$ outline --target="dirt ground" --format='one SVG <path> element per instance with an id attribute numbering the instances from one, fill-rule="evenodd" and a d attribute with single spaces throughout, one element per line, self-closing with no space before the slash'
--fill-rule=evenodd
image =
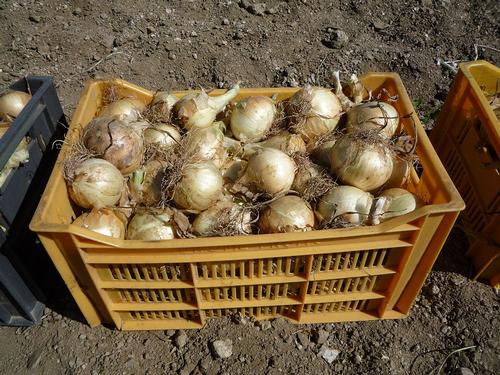
<path id="1" fill-rule="evenodd" d="M 500 8 L 495 0 L 455 1 L 451 0 L 389 1 L 352 0 L 348 1 L 276 0 L 160 1 L 129 0 L 119 1 L 21 1 L 0 1 L 0 86 L 5 85 L 29 73 L 54 76 L 66 115 L 71 116 L 85 82 L 96 77 L 120 77 L 151 89 L 172 89 L 225 87 L 239 80 L 245 86 L 295 86 L 307 83 L 328 85 L 328 72 L 331 67 L 339 68 L 344 75 L 372 71 L 393 71 L 400 74 L 424 122 L 430 129 L 454 75 L 438 61 L 486 59 L 498 64 Z M 300 374 L 500 374 L 500 354 L 499 295 L 487 284 L 468 280 L 473 271 L 464 256 L 468 241 L 459 230 L 454 229 L 409 317 L 403 320 L 306 326 L 294 326 L 281 319 L 259 325 L 249 321 L 212 320 L 204 330 L 185 332 L 120 332 L 104 327 L 91 329 L 86 325 L 66 290 L 56 278 L 44 288 L 48 307 L 41 325 L 28 328 L 0 328 L 0 374 Z M 226 360 L 213 354 L 213 340 L 231 340 L 232 353 Z M 325 353 L 338 356 L 329 364 L 323 357 Z"/>

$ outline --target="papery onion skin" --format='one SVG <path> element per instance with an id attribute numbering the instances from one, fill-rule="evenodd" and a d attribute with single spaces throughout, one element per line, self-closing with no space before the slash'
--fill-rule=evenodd
<path id="1" fill-rule="evenodd" d="M 0 120 L 9 122 L 18 117 L 21 112 L 31 99 L 31 95 L 25 92 L 9 90 L 0 96 Z"/>
<path id="2" fill-rule="evenodd" d="M 311 150 L 310 155 L 311 159 L 320 165 L 329 168 L 331 167 L 330 162 L 331 149 L 335 144 L 337 140 L 330 140 L 319 145 L 315 147 Z"/>
<path id="3" fill-rule="evenodd" d="M 260 214 L 259 223 L 259 228 L 261 233 L 275 233 L 298 232 L 310 231 L 314 229 L 315 221 L 314 213 L 309 204 L 301 198 L 296 196 L 284 196 L 268 204 Z"/>
<path id="4" fill-rule="evenodd" d="M 127 175 L 137 169 L 142 163 L 144 149 L 143 140 L 141 136 L 138 132 L 123 121 L 107 118 L 96 118 L 85 128 L 85 132 L 83 138 L 83 143 L 91 153 L 97 155 L 110 162 L 118 168 L 123 175 Z"/>
<path id="5" fill-rule="evenodd" d="M 202 212 L 193 220 L 192 228 L 195 234 L 202 236 L 224 235 L 224 230 L 231 231 L 233 235 L 238 234 L 252 234 L 252 228 L 251 223 L 252 219 L 250 211 L 245 212 L 243 207 L 231 201 L 223 200 L 218 202 L 213 206 Z M 232 228 L 219 228 L 218 225 L 225 225 Z"/>
<path id="6" fill-rule="evenodd" d="M 76 218 L 72 224 L 82 227 L 103 235 L 119 239 L 125 239 L 126 227 L 125 223 L 110 209 L 104 209 L 98 210 L 94 209 L 91 211 L 83 214 Z"/>
<path id="7" fill-rule="evenodd" d="M 243 142 L 257 142 L 264 138 L 271 128 L 276 114 L 276 107 L 274 102 L 271 98 L 263 96 L 252 96 L 241 99 L 232 110 L 230 122 L 231 130 L 235 138 Z"/>
<path id="8" fill-rule="evenodd" d="M 218 96 L 209 96 L 205 91 L 189 94 L 181 98 L 174 106 L 173 111 L 178 122 L 181 126 L 188 130 L 195 128 L 202 128 L 210 126 L 215 120 L 218 113 L 221 112 L 230 101 L 235 98 L 240 89 L 239 83 L 237 84 L 223 94 Z"/>
<path id="9" fill-rule="evenodd" d="M 154 126 L 146 128 L 144 131 L 144 140 L 145 144 L 156 144 L 160 146 L 165 149 L 168 149 L 178 144 L 181 139 L 181 135 L 176 127 L 172 125 L 168 124 L 159 123 Z"/>
<path id="10" fill-rule="evenodd" d="M 161 186 L 164 175 L 164 170 L 167 163 L 154 159 L 149 161 L 140 169 L 136 170 L 129 181 L 129 183 L 131 194 L 135 203 L 141 204 L 147 207 L 156 206 L 161 199 Z"/>
<path id="11" fill-rule="evenodd" d="M 223 181 L 221 173 L 214 163 L 209 161 L 197 162 L 199 163 L 188 164 L 184 169 L 181 179 L 175 188 L 173 199 L 176 204 L 181 208 L 197 212 L 202 211 L 210 207 L 218 201 L 222 197 Z"/>
<path id="12" fill-rule="evenodd" d="M 320 199 L 317 205 L 316 212 L 319 220 L 323 222 L 333 222 L 337 219 L 353 225 L 360 225 L 368 222 L 370 216 L 370 212 L 373 202 L 373 195 L 355 187 L 346 185 L 341 185 L 332 188 Z"/>
<path id="13" fill-rule="evenodd" d="M 168 122 L 170 118 L 170 114 L 175 104 L 179 99 L 174 95 L 167 91 L 159 91 L 154 94 L 152 101 L 149 106 L 159 113 L 162 117 L 162 121 Z"/>
<path id="14" fill-rule="evenodd" d="M 73 201 L 82 208 L 96 208 L 113 207 L 119 202 L 125 185 L 125 181 L 119 170 L 112 164 L 105 160 L 96 158 L 92 158 L 84 161 L 75 169 L 73 178 L 68 187 L 69 193 Z"/>
<path id="15" fill-rule="evenodd" d="M 398 187 L 403 188 L 407 186 L 410 180 L 410 174 L 412 167 L 411 161 L 397 156 L 393 158 L 393 169 L 391 175 L 388 180 L 384 185 L 385 188 L 394 188 Z"/>
<path id="16" fill-rule="evenodd" d="M 346 125 L 348 132 L 359 132 L 374 131 L 386 138 L 392 137 L 395 133 L 399 124 L 399 115 L 396 109 L 390 104 L 383 102 L 375 101 L 377 102 L 369 102 L 357 105 L 356 105 L 349 110 L 346 115 L 347 118 Z"/>
<path id="17" fill-rule="evenodd" d="M 372 191 L 384 185 L 392 174 L 393 165 L 392 156 L 390 149 L 380 142 L 366 142 L 348 134 L 340 138 L 334 145 L 331 150 L 330 161 L 332 173 L 341 179 L 343 183 L 351 185 L 366 191 Z"/>
<path id="18" fill-rule="evenodd" d="M 127 239 L 131 240 L 154 241 L 174 239 L 175 237 L 175 228 L 173 222 L 173 216 L 169 211 L 156 210 L 148 212 L 140 212 L 135 214 L 129 222 L 127 232 Z"/>
<path id="19" fill-rule="evenodd" d="M 291 187 L 295 176 L 296 166 L 294 161 L 287 155 L 281 151 L 273 148 L 262 148 L 249 158 L 246 169 L 243 175 L 238 181 L 243 185 L 248 185 L 255 188 L 259 191 L 274 195 L 288 191 Z"/>
<path id="20" fill-rule="evenodd" d="M 423 201 L 418 197 L 412 193 L 404 189 L 398 188 L 391 188 L 383 191 L 376 199 L 376 201 L 372 209 L 371 218 L 373 224 L 377 224 L 391 218 L 407 214 L 424 205 Z"/>
<path id="21" fill-rule="evenodd" d="M 342 111 L 342 106 L 340 101 L 336 95 L 328 89 L 319 87 L 306 86 L 293 95 L 290 99 L 287 108 L 287 113 L 290 120 L 292 129 L 303 137 L 304 141 L 307 143 L 322 135 L 334 130 L 338 124 Z"/>
<path id="22" fill-rule="evenodd" d="M 127 122 L 137 121 L 140 117 L 141 113 L 145 110 L 146 106 L 142 101 L 136 99 L 130 98 L 123 98 L 125 99 L 120 99 L 109 104 L 102 108 L 99 117 L 110 117 Z"/>
<path id="23" fill-rule="evenodd" d="M 304 141 L 300 135 L 296 134 L 292 134 L 287 131 L 282 131 L 276 135 L 269 138 L 261 142 L 255 143 L 251 143 L 244 146 L 244 153 L 243 158 L 248 158 L 252 155 L 259 149 L 267 147 L 268 148 L 274 148 L 282 151 L 288 155 L 291 155 L 295 153 L 306 153 L 306 145 Z"/>
<path id="24" fill-rule="evenodd" d="M 211 125 L 204 128 L 195 128 L 189 131 L 185 136 L 186 141 L 185 148 L 185 152 L 194 160 L 203 160 L 212 161 L 220 169 L 224 163 L 225 158 L 224 139 L 224 123 L 220 122 L 215 122 Z"/>

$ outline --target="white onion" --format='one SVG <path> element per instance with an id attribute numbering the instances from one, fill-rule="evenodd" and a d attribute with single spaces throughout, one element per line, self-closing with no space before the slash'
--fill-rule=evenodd
<path id="1" fill-rule="evenodd" d="M 231 130 L 235 138 L 243 142 L 257 142 L 264 138 L 272 126 L 276 112 L 276 108 L 274 102 L 271 98 L 263 96 L 251 96 L 243 99 L 238 102 L 232 111 L 230 121 Z"/>
<path id="2" fill-rule="evenodd" d="M 247 161 L 237 158 L 232 158 L 234 159 L 229 159 L 221 169 L 224 179 L 234 183 L 238 178 L 242 176 L 245 170 L 247 165 Z"/>
<path id="3" fill-rule="evenodd" d="M 176 96 L 167 91 L 157 91 L 154 95 L 152 100 L 150 104 L 150 108 L 154 111 L 159 121 L 168 122 L 170 119 L 170 113 L 178 99 Z"/>
<path id="4" fill-rule="evenodd" d="M 148 207 L 157 205 L 161 198 L 161 187 L 166 163 L 154 159 L 149 161 L 141 168 L 135 171 L 129 181 L 130 191 L 132 197 L 135 203 L 140 203 Z"/>
<path id="5" fill-rule="evenodd" d="M 180 99 L 174 106 L 174 112 L 180 125 L 187 129 L 208 127 L 214 122 L 218 113 L 222 111 L 229 102 L 236 97 L 240 89 L 239 84 L 236 84 L 229 90 L 223 94 L 218 96 L 209 96 L 205 91 L 189 94 Z"/>
<path id="6" fill-rule="evenodd" d="M 168 124 L 163 123 L 159 123 L 154 126 L 149 127 L 144 130 L 144 141 L 146 145 L 153 144 L 159 145 L 163 149 L 169 149 L 174 146 L 178 144 L 181 138 L 181 135 L 175 126 Z"/>
<path id="7" fill-rule="evenodd" d="M 251 221 L 252 221 L 251 212 L 243 207 L 231 201 L 223 200 L 199 214 L 195 219 L 192 226 L 193 230 L 197 235 L 204 236 L 230 235 L 245 234 L 251 234 L 252 230 Z"/>
<path id="8" fill-rule="evenodd" d="M 86 127 L 83 137 L 83 143 L 90 152 L 110 162 L 118 168 L 123 175 L 127 175 L 140 167 L 142 162 L 144 149 L 142 136 L 132 127 L 122 121 L 110 118 L 96 118 Z"/>
<path id="9" fill-rule="evenodd" d="M 110 209 L 100 209 L 102 210 L 92 209 L 92 212 L 84 213 L 74 220 L 73 224 L 104 235 L 120 239 L 125 239 L 126 226 L 123 220 Z"/>
<path id="10" fill-rule="evenodd" d="M 331 188 L 319 201 L 316 212 L 320 221 L 333 224 L 337 221 L 342 221 L 349 224 L 358 225 L 366 223 L 368 220 L 373 201 L 373 195 L 355 187 L 346 185 L 342 185 Z"/>
<path id="11" fill-rule="evenodd" d="M 128 122 L 137 121 L 142 113 L 146 107 L 142 101 L 136 99 L 130 98 L 123 98 L 125 99 L 120 99 L 105 106 L 100 112 L 99 117 L 111 117 Z"/>
<path id="12" fill-rule="evenodd" d="M 185 153 L 190 156 L 191 159 L 196 161 L 203 160 L 212 161 L 219 169 L 223 165 L 225 156 L 224 143 L 224 130 L 225 126 L 223 122 L 215 122 L 211 125 L 204 128 L 194 128 L 187 133 L 185 137 L 186 141 L 185 146 Z"/>
<path id="13" fill-rule="evenodd" d="M 256 143 L 251 143 L 244 146 L 244 153 L 243 157 L 247 158 L 254 154 L 257 150 L 265 147 L 278 149 L 278 150 L 282 151 L 288 155 L 291 155 L 298 152 L 301 153 L 306 153 L 306 145 L 304 141 L 301 136 L 296 134 L 292 134 L 287 131 L 282 131 L 276 135 L 267 139 L 264 141 Z"/>
<path id="14" fill-rule="evenodd" d="M 291 189 L 298 192 L 302 198 L 308 201 L 312 201 L 326 193 L 330 188 L 334 186 L 334 183 L 330 176 L 323 167 L 313 163 L 306 157 L 296 155 L 294 159 L 297 165 L 297 169 L 294 181 Z"/>
<path id="15" fill-rule="evenodd" d="M 346 184 L 352 185 L 366 191 L 372 191 L 384 185 L 392 174 L 393 164 L 391 150 L 381 142 L 373 141 L 365 141 L 348 134 L 340 138 L 334 145 L 331 150 L 330 162 L 331 166 L 331 171 L 335 174 Z"/>
<path id="16" fill-rule="evenodd" d="M 260 214 L 259 223 L 259 228 L 262 233 L 304 232 L 313 230 L 315 222 L 314 212 L 306 201 L 299 197 L 295 196 L 284 196 L 268 204 Z"/>
<path id="17" fill-rule="evenodd" d="M 389 138 L 393 136 L 397 129 L 399 124 L 399 115 L 396 109 L 391 105 L 384 102 L 377 101 L 375 102 L 369 102 L 357 105 L 351 108 L 347 113 L 347 121 L 346 125 L 349 132 L 362 131 L 360 132 L 372 131 L 377 133 L 386 138 Z"/>
<path id="18" fill-rule="evenodd" d="M 342 111 L 342 106 L 337 96 L 327 88 L 307 86 L 293 95 L 289 100 L 287 108 L 287 115 L 293 130 L 303 137 L 306 142 L 310 142 L 314 139 L 335 129 L 339 121 Z"/>
<path id="19" fill-rule="evenodd" d="M 2 169 L 0 173 L 0 188 L 4 184 L 12 170 L 19 167 L 22 164 L 26 164 L 29 160 L 29 152 L 27 139 L 25 136 L 18 145 Z M 0 129 L 0 133 L 3 137 L 4 132 L 3 131 L 4 129 Z M 5 132 L 7 130 L 5 127 Z"/>
<path id="20" fill-rule="evenodd" d="M 409 183 L 410 179 L 410 174 L 412 167 L 412 163 L 408 160 L 399 156 L 395 156 L 393 159 L 393 168 L 391 176 L 388 180 L 384 185 L 385 188 L 389 188 L 404 187 Z"/>
<path id="21" fill-rule="evenodd" d="M 165 210 L 163 211 L 158 209 L 146 212 L 140 212 L 135 214 L 128 225 L 127 234 L 127 238 L 131 240 L 156 241 L 163 240 L 167 240 L 175 238 L 175 229 L 172 215 L 170 210 Z"/>
<path id="22" fill-rule="evenodd" d="M 19 91 L 8 90 L 0 96 L 0 120 L 9 122 L 18 117 L 21 112 L 31 99 L 31 95 L 25 92 Z"/>
<path id="23" fill-rule="evenodd" d="M 372 223 L 377 224 L 393 217 L 404 215 L 415 210 L 417 208 L 422 206 L 423 202 L 415 195 L 404 189 L 398 188 L 389 188 L 391 189 L 384 190 L 376 199 L 371 215 Z"/>
<path id="24" fill-rule="evenodd" d="M 223 181 L 221 173 L 217 167 L 211 161 L 204 161 L 194 164 L 188 164 L 183 170 L 181 179 L 175 188 L 173 198 L 176 204 L 181 208 L 193 211 L 201 211 L 210 207 L 218 201 L 222 195 Z"/>
<path id="25" fill-rule="evenodd" d="M 124 178 L 118 169 L 112 164 L 105 160 L 96 158 L 92 158 L 84 161 L 74 170 L 74 176 L 72 181 L 68 181 L 69 185 L 68 189 L 71 197 L 76 204 L 84 208 L 96 208 L 113 207 L 118 203 L 122 194 L 125 184 Z"/>
<path id="26" fill-rule="evenodd" d="M 311 159 L 320 165 L 329 168 L 331 167 L 330 162 L 331 152 L 332 148 L 336 142 L 336 140 L 330 140 L 325 142 L 324 142 L 319 145 L 315 147 L 310 151 L 310 155 Z"/>
<path id="27" fill-rule="evenodd" d="M 247 166 L 243 175 L 237 182 L 243 185 L 254 188 L 259 191 L 273 195 L 286 192 L 291 189 L 295 175 L 296 166 L 294 161 L 282 151 L 272 148 L 262 148 L 249 158 Z"/>

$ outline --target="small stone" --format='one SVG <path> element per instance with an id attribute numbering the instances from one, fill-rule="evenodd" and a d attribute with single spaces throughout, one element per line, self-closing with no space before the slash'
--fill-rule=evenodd
<path id="1" fill-rule="evenodd" d="M 156 32 L 156 30 L 153 26 L 149 26 L 146 28 L 147 34 L 152 34 Z"/>
<path id="2" fill-rule="evenodd" d="M 232 354 L 232 342 L 229 338 L 225 340 L 217 340 L 212 342 L 211 345 L 211 349 L 214 355 L 219 358 L 226 359 L 224 358 L 229 358 Z"/>
<path id="3" fill-rule="evenodd" d="M 192 31 L 190 34 L 191 37 L 198 37 L 198 35 L 196 31 Z"/>
<path id="4" fill-rule="evenodd" d="M 332 364 L 337 358 L 340 353 L 340 351 L 335 349 L 331 349 L 324 345 L 323 345 L 318 353 L 318 356 L 321 356 L 328 364 Z"/>
<path id="5" fill-rule="evenodd" d="M 460 367 L 455 373 L 457 375 L 474 375 L 473 371 L 468 368 L 464 367 Z"/>
<path id="6" fill-rule="evenodd" d="M 29 369 L 33 369 L 38 366 L 42 357 L 43 352 L 43 348 L 39 348 L 32 353 L 28 359 L 27 368 Z"/>
<path id="7" fill-rule="evenodd" d="M 390 26 L 386 23 L 380 20 L 374 20 L 372 23 L 373 26 L 376 31 L 381 31 L 389 27 Z"/>
<path id="8" fill-rule="evenodd" d="M 381 358 L 382 360 L 387 361 L 390 359 L 387 355 L 383 354 Z"/>
<path id="9" fill-rule="evenodd" d="M 328 340 L 329 336 L 329 332 L 323 329 L 318 329 L 320 330 L 316 330 L 313 334 L 313 343 L 314 341 L 317 345 L 321 345 L 323 344 Z"/>
<path id="10" fill-rule="evenodd" d="M 244 38 L 245 37 L 245 33 L 241 31 L 238 31 L 235 33 L 233 38 L 236 40 L 240 40 Z"/>
<path id="11" fill-rule="evenodd" d="M 423 7 L 427 7 L 431 8 L 433 4 L 433 1 L 431 0 L 421 0 L 421 4 Z"/>
<path id="12" fill-rule="evenodd" d="M 356 354 L 354 360 L 355 363 L 357 364 L 361 364 L 362 360 L 362 357 L 358 354 Z"/>
<path id="13" fill-rule="evenodd" d="M 77 16 L 81 14 L 82 13 L 82 9 L 78 7 L 74 9 L 72 13 L 73 13 L 73 15 Z"/>
<path id="14" fill-rule="evenodd" d="M 181 349 L 182 348 L 186 345 L 188 341 L 188 337 L 186 333 L 182 330 L 179 330 L 173 339 L 175 344 L 177 348 Z"/>
<path id="15" fill-rule="evenodd" d="M 265 13 L 268 14 L 273 15 L 271 14 L 276 14 L 278 11 L 278 7 L 276 6 L 277 7 L 273 7 L 265 10 Z"/>
<path id="16" fill-rule="evenodd" d="M 308 335 L 303 332 L 299 332 L 297 335 L 298 342 L 302 345 L 302 346 L 307 348 L 309 346 L 310 342 Z"/>
<path id="17" fill-rule="evenodd" d="M 262 331 L 268 330 L 272 328 L 271 322 L 267 320 L 261 320 L 263 321 L 258 321 L 257 325 L 261 328 Z"/>
<path id="18" fill-rule="evenodd" d="M 85 339 L 87 338 L 85 334 L 80 334 L 79 337 L 79 339 L 83 341 L 83 340 L 87 340 Z"/>
<path id="19" fill-rule="evenodd" d="M 258 3 L 256 4 L 252 4 L 250 5 L 246 8 L 251 14 L 259 16 L 263 16 L 265 12 L 266 8 L 266 4 L 264 3 Z"/>
<path id="20" fill-rule="evenodd" d="M 175 60 L 177 58 L 175 54 L 171 51 L 171 52 L 168 53 L 168 58 L 171 60 Z"/>
<path id="21" fill-rule="evenodd" d="M 102 43 L 105 47 L 110 48 L 111 48 L 114 46 L 115 42 L 115 37 L 112 35 L 105 35 L 102 39 Z"/>
<path id="22" fill-rule="evenodd" d="M 212 363 L 212 359 L 208 356 L 207 356 L 200 361 L 200 365 L 201 369 L 206 371 L 210 368 Z"/>
<path id="23" fill-rule="evenodd" d="M 431 289 L 431 294 L 434 295 L 438 295 L 440 292 L 440 290 L 438 286 L 437 285 L 433 285 Z"/>
<path id="24" fill-rule="evenodd" d="M 222 22 L 222 24 L 227 26 L 228 24 L 229 26 L 230 22 L 227 18 L 224 18 Z"/>
<path id="25" fill-rule="evenodd" d="M 323 44 L 330 48 L 340 49 L 341 48 L 347 45 L 349 38 L 346 32 L 342 30 L 329 28 L 328 30 L 329 32 L 329 36 L 323 40 Z"/>
<path id="26" fill-rule="evenodd" d="M 167 337 L 171 337 L 175 335 L 176 334 L 176 330 L 171 329 L 166 331 L 165 330 L 165 334 Z"/>
<path id="27" fill-rule="evenodd" d="M 196 53 L 193 53 L 192 56 L 195 60 L 199 57 L 198 56 Z"/>
<path id="28" fill-rule="evenodd" d="M 41 17 L 36 15 L 31 15 L 30 17 L 29 15 L 29 20 L 35 23 L 40 23 L 41 21 Z"/>
<path id="29" fill-rule="evenodd" d="M 233 321 L 238 324 L 244 325 L 248 324 L 249 320 L 248 317 L 245 316 L 239 313 L 233 315 Z"/>

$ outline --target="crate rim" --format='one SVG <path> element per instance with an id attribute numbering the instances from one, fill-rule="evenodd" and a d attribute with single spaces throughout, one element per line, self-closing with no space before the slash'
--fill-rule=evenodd
<path id="1" fill-rule="evenodd" d="M 459 64 L 459 68 L 466 78 L 471 86 L 474 97 L 481 104 L 480 108 L 485 111 L 486 117 L 494 120 L 491 122 L 486 122 L 491 124 L 491 127 L 486 125 L 485 129 L 496 151 L 500 156 L 500 123 L 495 114 L 491 106 L 487 100 L 479 84 L 471 71 L 471 68 L 482 67 L 486 67 L 496 72 L 500 77 L 500 68 L 485 60 L 475 60 L 477 61 L 464 62 Z"/>
<path id="2" fill-rule="evenodd" d="M 424 149 L 431 162 L 427 167 L 434 169 L 434 173 L 439 177 L 448 202 L 440 204 L 428 204 L 408 214 L 390 219 L 378 225 L 353 228 L 342 228 L 293 233 L 262 234 L 243 236 L 219 237 L 205 237 L 193 239 L 203 240 L 203 247 L 212 247 L 238 245 L 254 245 L 287 242 L 312 241 L 326 239 L 354 237 L 386 233 L 392 229 L 404 226 L 409 222 L 417 220 L 421 217 L 436 214 L 461 211 L 466 207 L 463 200 L 437 155 L 414 109 L 411 116 L 415 123 L 419 144 L 416 149 Z M 199 248 L 200 244 L 192 239 L 175 239 L 163 241 L 147 241 L 115 239 L 71 224 L 50 223 L 44 222 L 43 217 L 50 208 L 48 204 L 55 192 L 55 187 L 63 177 L 60 164 L 68 150 L 68 145 L 64 144 L 39 204 L 29 226 L 32 231 L 39 233 L 65 233 L 118 249 L 146 248 L 151 249 L 180 249 Z M 73 132 L 78 131 L 79 121 L 88 101 L 92 97 L 88 93 L 96 86 L 104 84 L 112 84 L 140 92 L 146 96 L 152 96 L 155 92 L 121 79 L 111 79 L 89 80 L 85 86 L 70 124 L 67 139 L 71 137 Z M 361 81 L 365 77 L 374 77 L 392 79 L 397 88 L 398 92 L 403 93 L 400 98 L 409 109 L 413 107 L 399 74 L 391 72 L 370 72 L 361 76 Z M 241 88 L 240 94 L 257 91 L 270 94 L 277 91 L 291 93 L 297 91 L 301 88 L 281 87 L 268 87 L 264 88 Z M 201 90 L 182 90 L 171 92 L 177 96 L 182 96 L 188 93 L 198 92 Z M 210 95 L 219 95 L 227 91 L 224 88 L 210 91 Z"/>

